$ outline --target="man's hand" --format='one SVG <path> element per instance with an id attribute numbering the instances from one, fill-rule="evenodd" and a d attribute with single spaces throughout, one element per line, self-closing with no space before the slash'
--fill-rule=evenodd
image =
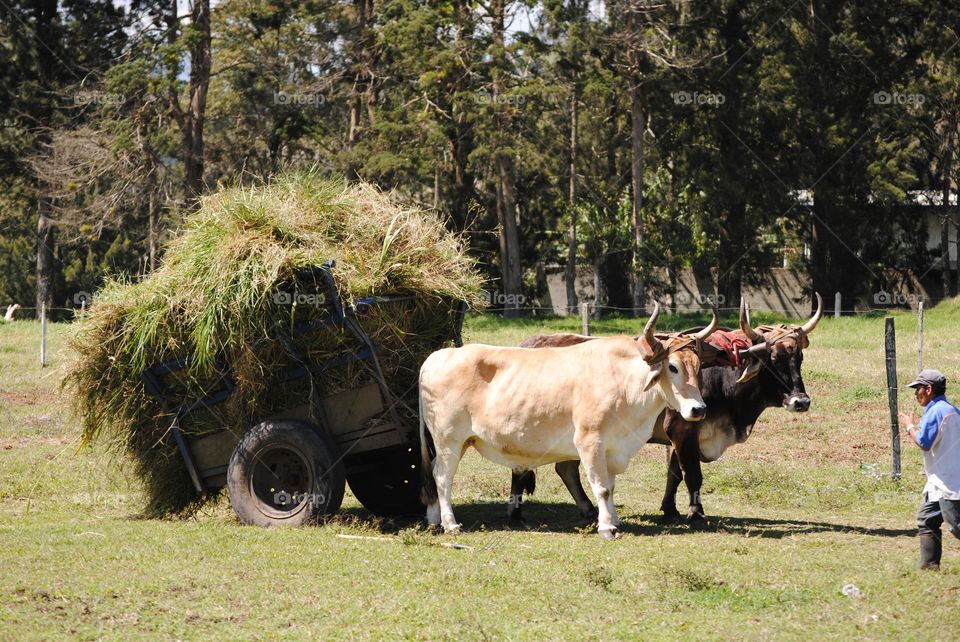
<path id="1" fill-rule="evenodd" d="M 898 414 L 898 418 L 905 431 L 908 426 L 915 424 L 915 420 L 912 413 L 908 413 L 900 412 Z"/>

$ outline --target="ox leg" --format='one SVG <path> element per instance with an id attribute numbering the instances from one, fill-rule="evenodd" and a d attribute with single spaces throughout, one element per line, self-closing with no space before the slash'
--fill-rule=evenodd
<path id="1" fill-rule="evenodd" d="M 579 461 L 572 460 L 555 463 L 555 470 L 572 496 L 578 507 L 582 516 L 588 519 L 595 520 L 599 517 L 597 509 L 590 501 L 582 485 L 579 470 Z"/>
<path id="2" fill-rule="evenodd" d="M 665 521 L 671 522 L 681 520 L 681 515 L 676 507 L 676 493 L 683 478 L 683 474 L 678 455 L 676 449 L 671 446 L 666 487 L 661 506 Z"/>
<path id="3" fill-rule="evenodd" d="M 522 521 L 522 502 L 524 493 L 533 494 L 535 487 L 535 470 L 519 470 L 513 469 L 511 479 L 511 490 L 507 507 L 507 518 L 514 521 Z"/>
<path id="4" fill-rule="evenodd" d="M 691 527 L 698 528 L 706 525 L 706 521 L 700 501 L 700 492 L 702 485 L 702 472 L 700 459 L 699 436 L 696 424 L 685 421 L 675 412 L 667 412 L 664 427 L 673 445 L 667 491 L 671 493 L 669 499 L 665 496 L 664 503 L 672 505 L 673 515 L 667 512 L 669 507 L 661 505 L 666 515 L 679 518 L 675 505 L 675 493 L 681 477 L 685 482 L 690 498 L 687 520 Z"/>
<path id="5" fill-rule="evenodd" d="M 665 415 L 663 427 L 672 444 L 668 468 L 667 484 L 661 506 L 666 522 L 680 521 L 681 516 L 677 509 L 675 496 L 681 482 L 684 478 L 684 470 L 682 464 L 682 452 L 689 446 L 687 438 L 691 430 L 691 424 L 683 420 L 677 411 L 668 410 Z"/>
<path id="6" fill-rule="evenodd" d="M 687 519 L 691 527 L 698 528 L 706 526 L 707 522 L 700 500 L 703 477 L 698 448 L 686 447 L 680 453 L 680 465 L 683 470 L 683 478 L 689 494 L 689 506 Z M 696 433 L 691 431 L 693 437 L 691 441 L 696 445 L 697 439 Z"/>
<path id="7" fill-rule="evenodd" d="M 442 451 L 438 448 L 433 467 L 434 478 L 437 484 L 440 523 L 446 533 L 457 534 L 461 525 L 457 523 L 453 513 L 452 504 L 452 492 L 453 480 L 460 462 L 462 447 L 452 451 Z M 427 512 L 429 520 L 433 517 L 434 513 L 432 505 Z"/>
<path id="8" fill-rule="evenodd" d="M 600 440 L 594 437 L 578 440 L 577 448 L 584 466 L 588 480 L 597 500 L 598 512 L 598 533 L 605 539 L 612 540 L 620 537 L 616 525 L 619 521 L 616 515 L 613 499 L 613 492 L 614 480 L 608 469 L 604 448 Z"/>

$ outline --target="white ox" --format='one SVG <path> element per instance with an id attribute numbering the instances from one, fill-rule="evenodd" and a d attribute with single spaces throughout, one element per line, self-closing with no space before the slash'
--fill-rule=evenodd
<path id="1" fill-rule="evenodd" d="M 706 408 L 698 388 L 700 361 L 695 346 L 715 329 L 718 320 L 696 335 L 684 335 L 660 341 L 653 335 L 660 306 L 656 306 L 641 337 L 608 337 L 566 347 L 533 349 L 474 345 L 438 350 L 425 361 L 420 370 L 420 433 L 423 464 L 423 501 L 427 506 L 427 519 L 431 525 L 441 524 L 447 533 L 460 530 L 452 509 L 452 484 L 458 465 L 468 446 L 472 446 L 485 458 L 520 472 L 550 463 L 580 458 L 599 507 L 598 530 L 602 537 L 615 540 L 619 524 L 612 497 L 616 477 L 651 436 L 658 415 L 669 406 L 691 422 L 703 418 Z M 425 429 L 429 430 L 437 456 L 431 461 Z"/>

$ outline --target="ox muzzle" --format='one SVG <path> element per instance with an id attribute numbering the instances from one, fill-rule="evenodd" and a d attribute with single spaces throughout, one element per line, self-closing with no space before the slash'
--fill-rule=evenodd
<path id="1" fill-rule="evenodd" d="M 805 412 L 809 410 L 811 401 L 808 395 L 802 392 L 795 392 L 784 396 L 784 402 L 783 406 L 789 411 L 794 412 Z"/>
<path id="2" fill-rule="evenodd" d="M 702 402 L 689 401 L 685 403 L 681 404 L 680 413 L 683 419 L 690 422 L 694 422 L 702 420 L 705 417 L 707 408 L 706 404 Z"/>

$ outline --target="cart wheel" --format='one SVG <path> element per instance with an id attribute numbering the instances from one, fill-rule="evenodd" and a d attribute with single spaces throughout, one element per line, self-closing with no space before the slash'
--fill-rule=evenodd
<path id="1" fill-rule="evenodd" d="M 312 523 L 339 510 L 344 495 L 344 467 L 332 442 L 307 423 L 295 421 L 266 421 L 249 430 L 235 448 L 230 460 L 227 473 L 227 485 L 232 505 L 241 522 L 260 526 L 299 525 Z"/>
<path id="2" fill-rule="evenodd" d="M 364 507 L 379 516 L 387 517 L 408 516 L 422 516 L 425 508 L 420 499 L 420 449 L 411 447 L 392 451 L 358 461 L 358 470 L 347 475 L 347 480 L 351 490 Z"/>

